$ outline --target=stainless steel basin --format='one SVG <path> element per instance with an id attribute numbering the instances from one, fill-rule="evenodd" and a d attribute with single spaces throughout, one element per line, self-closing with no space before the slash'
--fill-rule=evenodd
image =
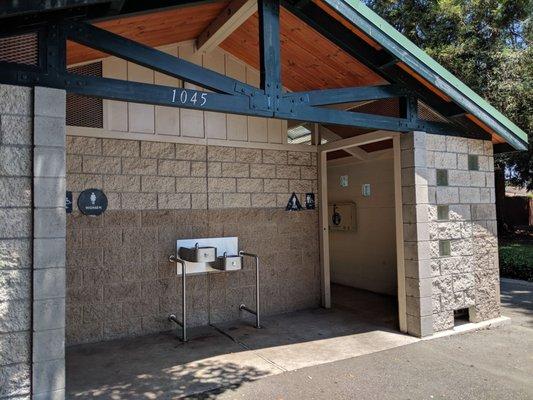
<path id="1" fill-rule="evenodd" d="M 228 255 L 224 254 L 223 256 L 219 256 L 216 260 L 212 267 L 219 270 L 226 271 L 233 271 L 242 269 L 242 256 L 238 255 Z"/>
<path id="2" fill-rule="evenodd" d="M 214 247 L 200 247 L 197 243 L 196 246 L 191 248 L 181 247 L 178 252 L 179 256 L 185 261 L 201 263 L 210 263 L 216 261 L 217 257 L 217 249 Z"/>

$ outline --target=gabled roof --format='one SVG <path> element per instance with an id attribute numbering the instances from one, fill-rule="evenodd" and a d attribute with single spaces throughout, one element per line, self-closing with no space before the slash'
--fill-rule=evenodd
<path id="1" fill-rule="evenodd" d="M 528 138 L 526 133 L 446 69 L 359 0 L 322 0 L 362 31 L 385 48 L 431 84 L 448 96 L 455 102 L 493 130 L 509 144 L 518 150 L 528 150 Z"/>
<path id="2" fill-rule="evenodd" d="M 404 36 L 359 0 L 283 0 L 280 17 L 281 45 L 281 67 L 285 85 L 291 91 L 300 91 L 394 83 L 399 73 L 408 74 L 406 83 L 425 90 L 420 99 L 436 100 L 436 111 L 465 127 L 483 135 L 488 132 L 495 144 L 506 142 L 516 149 L 525 150 L 529 144 L 527 134 Z M 68 11 L 82 15 L 102 28 L 153 47 L 197 38 L 228 4 L 230 0 L 152 0 L 148 1 L 132 0 L 113 1 L 109 0 L 64 0 L 57 6 L 26 6 L 14 1 L 6 13 L 0 13 L 1 18 L 17 10 L 24 15 L 24 24 L 28 24 L 28 14 L 38 20 L 40 13 L 56 11 L 69 16 Z M 257 69 L 259 65 L 257 34 L 258 30 L 258 19 L 256 14 L 249 18 L 221 43 L 220 47 L 247 64 Z M 70 42 L 67 61 L 70 65 L 97 59 L 106 55 Z M 395 74 L 387 74 L 382 72 L 392 62 Z M 299 12 L 309 6 L 314 13 L 307 14 Z M 80 8 L 80 4 L 88 7 L 84 15 Z"/>

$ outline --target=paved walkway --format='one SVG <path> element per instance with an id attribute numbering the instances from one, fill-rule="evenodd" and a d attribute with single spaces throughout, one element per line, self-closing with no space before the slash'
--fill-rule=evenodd
<path id="1" fill-rule="evenodd" d="M 245 383 L 238 387 L 204 394 L 203 399 L 259 399 L 263 400 L 362 399 L 368 400 L 407 399 L 477 399 L 533 399 L 533 285 L 505 280 L 501 286 L 503 314 L 512 318 L 512 325 L 505 328 L 475 332 L 416 343 L 354 358 L 297 370 Z"/>

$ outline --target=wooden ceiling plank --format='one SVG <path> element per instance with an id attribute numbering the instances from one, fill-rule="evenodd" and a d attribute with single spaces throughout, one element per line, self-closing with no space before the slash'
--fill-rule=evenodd
<path id="1" fill-rule="evenodd" d="M 208 52 L 214 49 L 228 37 L 257 11 L 257 0 L 233 0 L 210 24 L 197 38 L 197 52 Z"/>

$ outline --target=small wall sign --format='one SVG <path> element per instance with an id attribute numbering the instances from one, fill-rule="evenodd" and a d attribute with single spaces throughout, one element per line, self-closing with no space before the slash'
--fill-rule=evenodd
<path id="1" fill-rule="evenodd" d="M 302 207 L 300 202 L 298 198 L 295 193 L 296 192 L 293 192 L 290 198 L 286 207 L 286 211 L 297 211 L 302 210 Z"/>
<path id="2" fill-rule="evenodd" d="M 370 197 L 371 193 L 371 185 L 369 184 L 363 184 L 362 187 L 362 196 L 365 197 Z"/>
<path id="3" fill-rule="evenodd" d="M 340 225 L 341 221 L 342 221 L 342 217 L 337 208 L 336 204 L 334 204 L 333 207 L 332 221 L 333 225 L 337 226 Z"/>
<path id="4" fill-rule="evenodd" d="M 305 203 L 306 209 L 310 210 L 314 210 L 315 208 L 315 194 L 313 193 L 306 193 L 306 199 Z"/>
<path id="5" fill-rule="evenodd" d="M 348 175 L 344 175 L 340 176 L 340 186 L 343 187 L 348 187 Z"/>
<path id="6" fill-rule="evenodd" d="M 101 190 L 97 189 L 87 189 L 80 193 L 77 203 L 79 209 L 84 215 L 95 216 L 100 215 L 107 210 L 108 202 L 106 195 Z"/>
<path id="7" fill-rule="evenodd" d="M 68 214 L 72 213 L 73 207 L 73 199 L 72 192 L 70 191 L 66 191 L 66 213 Z"/>

